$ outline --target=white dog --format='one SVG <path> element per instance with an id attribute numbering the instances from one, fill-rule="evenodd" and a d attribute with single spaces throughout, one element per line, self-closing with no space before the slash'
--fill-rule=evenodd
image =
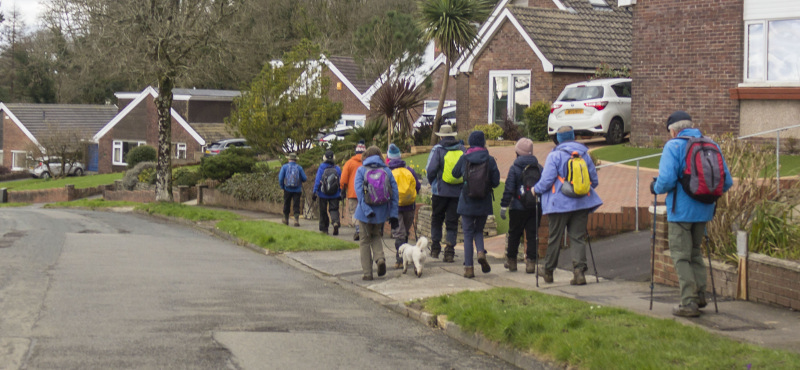
<path id="1" fill-rule="evenodd" d="M 430 252 L 428 239 L 425 237 L 420 237 L 416 244 L 416 245 L 405 243 L 400 246 L 399 251 L 403 259 L 403 274 L 407 273 L 407 266 L 413 261 L 417 277 L 421 277 L 423 271 L 423 267 L 427 257 L 426 257 Z"/>

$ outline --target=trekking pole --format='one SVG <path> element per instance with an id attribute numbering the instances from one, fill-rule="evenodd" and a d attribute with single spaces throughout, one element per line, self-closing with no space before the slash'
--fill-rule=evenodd
<path id="1" fill-rule="evenodd" d="M 714 302 L 715 309 L 715 313 L 719 313 L 718 308 L 716 295 L 716 291 L 714 283 L 713 270 L 711 264 L 710 247 L 710 243 L 708 235 L 706 230 L 705 236 L 706 246 L 706 252 L 708 257 L 709 267 L 709 273 L 711 277 L 712 289 L 712 294 Z"/>
<path id="2" fill-rule="evenodd" d="M 587 243 L 589 247 L 590 254 L 594 270 L 594 273 L 596 278 L 596 282 L 599 283 L 599 279 L 595 261 L 593 255 L 593 253 L 590 240 L 591 238 L 588 232 L 588 228 L 587 231 Z"/>
<path id="3" fill-rule="evenodd" d="M 536 196 L 536 200 L 535 202 L 536 206 L 535 213 L 535 246 L 534 271 L 536 283 L 536 287 L 539 287 L 538 279 L 539 271 L 538 261 L 539 247 L 539 239 L 538 235 L 539 225 L 539 216 L 538 214 L 540 210 L 540 204 L 541 206 L 540 200 L 538 196 Z"/>
<path id="4" fill-rule="evenodd" d="M 656 228 L 656 222 L 657 218 L 656 216 L 657 198 L 657 194 L 654 194 L 653 211 L 652 217 L 653 217 L 652 237 L 651 258 L 651 277 L 650 288 L 651 292 L 650 297 L 650 305 L 649 309 L 652 310 L 653 305 L 654 283 L 654 268 L 655 250 Z M 656 180 L 655 176 L 652 180 Z"/>

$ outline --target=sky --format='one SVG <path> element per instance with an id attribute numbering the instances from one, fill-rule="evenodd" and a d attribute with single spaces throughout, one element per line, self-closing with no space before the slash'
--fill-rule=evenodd
<path id="1" fill-rule="evenodd" d="M 44 10 L 44 4 L 48 0 L 0 0 L 0 8 L 7 20 L 13 8 L 16 7 L 27 27 L 32 28 L 37 27 L 39 14 Z"/>

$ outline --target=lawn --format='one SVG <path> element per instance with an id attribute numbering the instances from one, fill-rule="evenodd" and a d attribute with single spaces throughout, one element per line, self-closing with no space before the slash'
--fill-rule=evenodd
<path id="1" fill-rule="evenodd" d="M 33 190 L 49 189 L 54 188 L 61 188 L 67 185 L 74 185 L 76 189 L 89 188 L 105 185 L 113 184 L 115 180 L 122 179 L 124 173 L 118 173 L 95 175 L 89 175 L 77 177 L 69 177 L 57 179 L 37 179 L 33 178 L 24 180 L 3 182 L 1 186 L 6 188 L 10 191 Z"/>
<path id="2" fill-rule="evenodd" d="M 267 221 L 241 221 L 228 220 L 217 223 L 216 228 L 236 237 L 272 251 L 286 252 L 344 250 L 357 248 L 358 244 L 342 240 L 320 233 L 301 230 L 281 224 Z"/>
<path id="3" fill-rule="evenodd" d="M 800 369 L 800 355 L 792 352 L 768 349 L 754 345 L 738 342 L 674 320 L 652 318 L 618 308 L 601 306 L 596 304 L 514 288 L 497 288 L 486 291 L 474 292 L 469 291 L 431 298 L 410 304 L 420 304 L 426 311 L 445 316 L 467 332 L 479 332 L 491 339 L 560 363 L 558 367 L 592 369 L 685 369 L 689 368 L 708 369 L 782 368 L 789 369 Z"/>
<path id="4" fill-rule="evenodd" d="M 168 202 L 158 202 L 154 203 L 141 204 L 136 207 L 136 210 L 140 210 L 150 214 L 158 214 L 171 217 L 181 218 L 193 221 L 235 220 L 241 219 L 241 216 L 233 212 L 219 210 Z"/>
<path id="5" fill-rule="evenodd" d="M 141 203 L 125 201 L 106 201 L 103 199 L 79 199 L 74 201 L 62 202 L 58 202 L 46 204 L 42 207 L 47 208 L 77 208 L 94 210 L 101 209 L 106 209 L 118 207 L 135 207 L 141 205 Z"/>

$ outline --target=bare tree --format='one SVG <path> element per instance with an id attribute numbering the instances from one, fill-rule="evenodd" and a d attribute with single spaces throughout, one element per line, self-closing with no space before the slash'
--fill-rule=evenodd
<path id="1" fill-rule="evenodd" d="M 65 177 L 68 173 L 67 169 L 74 167 L 75 164 L 84 160 L 86 146 L 92 135 L 76 127 L 54 123 L 46 123 L 47 129 L 37 135 L 37 139 L 38 143 L 32 143 L 28 146 L 28 150 L 33 160 L 38 161 L 47 166 L 47 172 L 55 177 Z M 55 165 L 59 166 L 58 171 L 50 166 Z"/>

